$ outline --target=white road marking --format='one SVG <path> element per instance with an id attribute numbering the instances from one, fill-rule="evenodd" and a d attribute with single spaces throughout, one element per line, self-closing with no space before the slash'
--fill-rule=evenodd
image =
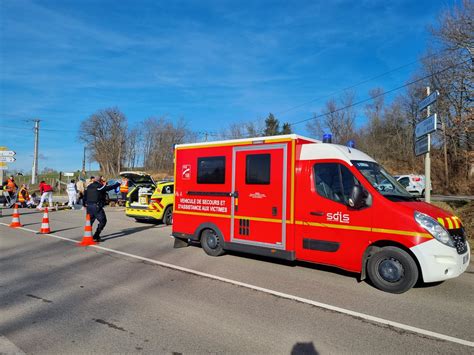
<path id="1" fill-rule="evenodd" d="M 25 353 L 18 347 L 8 339 L 4 336 L 0 334 L 0 354 L 1 354 L 24 355 Z"/>
<path id="2" fill-rule="evenodd" d="M 218 276 L 190 269 L 176 265 L 112 249 L 97 245 L 89 246 L 89 247 L 98 249 L 147 262 L 164 267 L 222 282 L 269 294 L 278 297 L 299 302 L 339 313 L 391 327 L 393 327 L 418 334 L 471 347 L 474 347 L 474 342 L 431 331 L 392 321 L 343 308 L 323 303 L 281 292 L 265 288 Z M 41 236 L 48 236 L 77 244 L 79 244 L 79 241 L 53 234 L 41 234 Z M 23 230 L 37 234 L 37 231 L 22 227 L 16 229 Z M 8 224 L 0 223 L 0 225 L 8 226 Z"/>

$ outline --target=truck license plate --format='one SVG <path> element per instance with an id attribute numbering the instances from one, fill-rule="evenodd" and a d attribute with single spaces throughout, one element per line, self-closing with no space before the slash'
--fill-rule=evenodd
<path id="1" fill-rule="evenodd" d="M 463 256 L 463 264 L 467 263 L 469 256 L 469 254 L 467 254 Z"/>

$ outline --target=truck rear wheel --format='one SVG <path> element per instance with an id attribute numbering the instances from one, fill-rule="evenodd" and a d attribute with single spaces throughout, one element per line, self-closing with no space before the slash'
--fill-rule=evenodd
<path id="1" fill-rule="evenodd" d="M 388 246 L 383 248 L 368 260 L 367 269 L 367 273 L 374 286 L 383 291 L 398 294 L 406 292 L 414 286 L 418 279 L 419 274 L 417 265 L 411 256 L 406 252 L 400 248 Z"/>
<path id="2" fill-rule="evenodd" d="M 222 246 L 222 242 L 219 236 L 214 230 L 210 229 L 205 229 L 201 234 L 201 243 L 202 247 L 206 253 L 211 256 L 219 256 L 224 254 L 224 250 Z"/>

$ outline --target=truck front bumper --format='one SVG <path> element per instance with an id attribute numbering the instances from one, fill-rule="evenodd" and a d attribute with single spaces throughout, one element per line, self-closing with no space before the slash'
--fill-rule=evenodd
<path id="1" fill-rule="evenodd" d="M 427 283 L 432 282 L 436 282 L 457 277 L 465 271 L 469 265 L 470 259 L 470 248 L 467 242 L 467 252 L 462 254 L 458 254 L 456 249 L 445 245 L 435 239 L 433 239 L 413 247 L 410 249 L 415 255 L 420 265 L 423 278 L 423 281 Z"/>

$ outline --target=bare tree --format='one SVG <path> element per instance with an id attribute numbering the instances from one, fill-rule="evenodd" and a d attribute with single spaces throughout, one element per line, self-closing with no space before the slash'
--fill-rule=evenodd
<path id="1" fill-rule="evenodd" d="M 124 114 L 117 108 L 107 108 L 96 112 L 82 122 L 80 128 L 80 140 L 84 142 L 89 148 L 91 158 L 99 163 L 100 169 L 105 175 L 114 176 L 118 174 L 122 167 L 125 160 L 125 147 L 127 124 L 127 120 Z"/>
<path id="2" fill-rule="evenodd" d="M 460 6 L 456 5 L 450 10 L 446 11 L 440 16 L 439 21 L 440 26 L 437 28 L 432 28 L 431 31 L 441 42 L 445 44 L 445 48 L 449 50 L 465 49 L 470 52 L 471 58 L 474 54 L 474 3 L 472 0 L 463 0 Z"/>
<path id="3" fill-rule="evenodd" d="M 191 142 L 195 140 L 195 134 L 187 128 L 185 121 L 181 119 L 176 122 L 171 122 L 163 117 L 159 118 L 152 117 L 145 120 L 142 125 L 146 127 L 144 135 L 143 146 L 143 155 L 144 167 L 149 170 L 171 173 L 173 171 L 174 145 L 187 142 Z"/>
<path id="4" fill-rule="evenodd" d="M 126 167 L 130 168 L 134 168 L 138 165 L 138 161 L 140 150 L 141 145 L 140 138 L 140 134 L 143 129 L 136 127 L 132 129 L 127 133 L 126 144 L 126 156 L 125 163 Z"/>
<path id="5" fill-rule="evenodd" d="M 226 128 L 222 130 L 219 135 L 219 139 L 235 139 L 255 137 L 263 136 L 264 126 L 261 119 L 256 121 L 252 121 L 236 123 L 232 123 Z"/>
<path id="6" fill-rule="evenodd" d="M 440 97 L 437 104 L 437 111 L 443 125 L 442 136 L 444 155 L 445 185 L 449 185 L 449 175 L 457 176 L 462 174 L 468 182 L 474 175 L 474 110 L 473 106 L 474 98 L 474 72 L 473 68 L 474 32 L 474 3 L 470 0 L 464 0 L 461 5 L 456 5 L 450 10 L 445 11 L 440 17 L 438 26 L 430 29 L 437 40 L 438 47 L 444 50 L 445 55 L 429 55 L 424 61 L 424 70 L 427 74 L 431 74 L 429 85 L 440 92 Z M 471 189 L 474 188 L 471 181 Z"/>
<path id="7" fill-rule="evenodd" d="M 355 112 L 352 106 L 354 102 L 355 95 L 354 92 L 349 91 L 342 94 L 338 101 L 331 99 L 327 101 L 324 111 L 319 115 L 315 115 L 317 118 L 308 122 L 307 127 L 308 131 L 315 137 L 321 137 L 323 133 L 331 133 L 333 137 L 333 141 L 336 143 L 344 144 L 349 140 L 355 138 Z"/>

